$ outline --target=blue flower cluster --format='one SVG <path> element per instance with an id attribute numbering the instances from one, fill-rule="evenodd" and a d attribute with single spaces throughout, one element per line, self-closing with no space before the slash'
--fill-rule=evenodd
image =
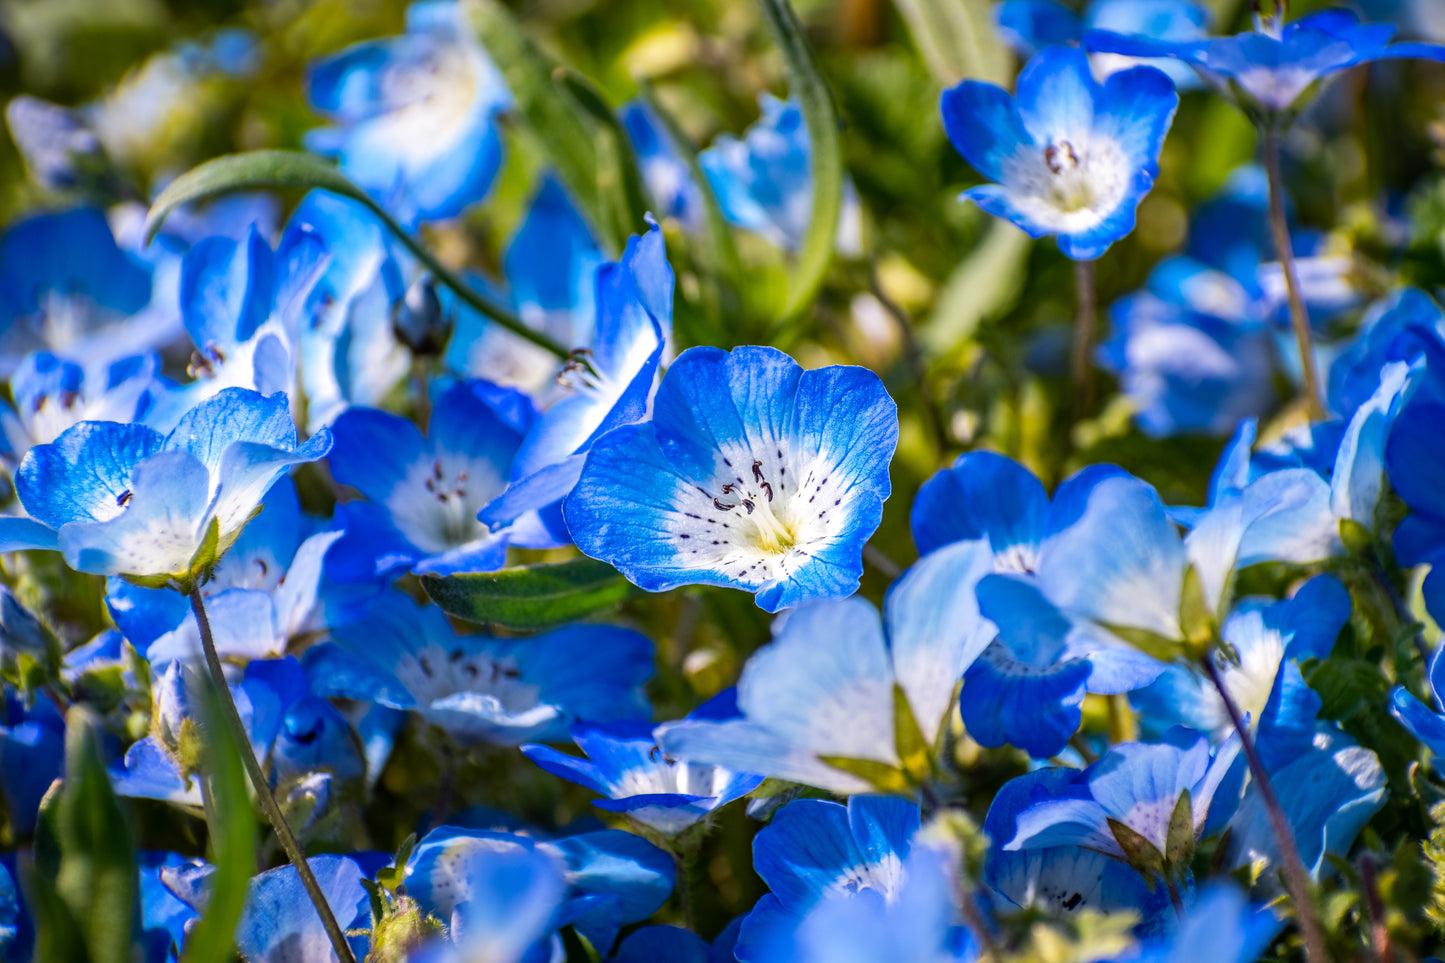
<path id="1" fill-rule="evenodd" d="M 995 7 L 998 35 L 1026 59 L 1013 90 L 971 78 L 943 88 L 934 125 L 978 176 L 962 197 L 1080 264 L 1078 357 L 1116 376 L 1118 391 L 1096 412 L 1082 383 L 1041 453 L 1023 409 L 939 412 L 931 376 L 961 360 L 981 371 L 986 336 L 928 369 L 908 317 L 867 164 L 833 178 L 818 154 L 827 97 L 761 95 L 756 125 L 697 150 L 655 95 L 611 112 L 585 78 L 552 71 L 500 5 L 416 0 L 401 35 L 362 42 L 310 64 L 305 162 L 330 177 L 289 210 L 265 192 L 161 194 L 146 229 L 96 191 L 127 109 L 113 98 L 74 110 L 22 96 L 5 113 L 34 180 L 87 199 L 16 219 L 0 236 L 0 467 L 7 484 L 0 520 L 0 963 L 38 958 L 178 960 L 230 947 L 246 961 L 805 963 L 1045 960 L 1208 961 L 1391 955 L 1391 939 L 1445 913 L 1445 795 L 1437 760 L 1445 751 L 1445 459 L 1445 312 L 1424 287 L 1379 280 L 1281 197 L 1279 140 L 1309 123 L 1324 81 L 1356 65 L 1445 58 L 1445 50 L 1341 11 L 1255 17 L 1254 29 L 1218 38 L 1193 0 L 1098 0 L 1081 13 L 1051 0 L 1007 0 Z M 1266 155 L 1201 190 L 1172 253 L 1120 269 L 1107 340 L 1092 344 L 1094 264 L 1132 240 L 1170 163 L 1171 124 L 1218 92 L 1256 127 Z M 762 327 L 707 323 L 704 293 L 734 262 L 738 319 L 817 255 L 839 261 L 815 312 L 833 320 L 855 280 L 853 315 L 879 308 L 904 332 L 900 366 L 848 363 L 854 331 L 802 340 L 785 311 Z M 263 40 L 229 33 L 158 60 L 180 78 L 251 76 Z M 516 127 L 569 109 L 586 130 L 595 182 L 584 185 L 550 130 L 519 148 Z M 799 87 L 813 67 L 784 2 L 767 0 Z M 496 217 L 496 251 L 469 249 L 468 220 Z M 515 218 L 493 211 L 504 178 L 527 182 Z M 646 199 L 619 231 L 612 193 Z M 1202 434 L 1212 474 L 1178 455 Z M 1439 949 L 1417 932 L 1408 958 Z"/>

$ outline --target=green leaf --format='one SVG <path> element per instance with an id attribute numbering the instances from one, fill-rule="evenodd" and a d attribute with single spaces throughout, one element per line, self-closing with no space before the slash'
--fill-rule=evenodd
<path id="1" fill-rule="evenodd" d="M 470 621 L 495 624 L 516 629 L 536 629 L 573 621 L 619 603 L 632 592 L 632 587 L 611 565 L 591 558 L 580 557 L 565 562 L 532 565 L 486 573 L 423 577 L 422 583 L 427 594 L 447 613 Z"/>
<path id="2" fill-rule="evenodd" d="M 1012 78 L 1012 59 L 995 26 L 991 0 L 895 0 L 895 4 L 928 68 L 943 85 L 950 86 L 966 78 L 982 80 L 999 85 L 1006 85 Z"/>
<path id="3" fill-rule="evenodd" d="M 1182 872 L 1192 858 L 1195 846 L 1195 839 L 1191 795 L 1188 789 L 1184 789 L 1179 796 L 1171 816 L 1164 855 L 1165 863 L 1169 871 L 1176 873 Z"/>
<path id="4" fill-rule="evenodd" d="M 404 883 L 407 866 L 416 842 L 416 834 L 412 833 L 403 841 L 396 854 L 392 866 L 379 870 L 376 875 L 376 882 L 388 891 L 394 893 Z"/>
<path id="5" fill-rule="evenodd" d="M 1124 853 L 1127 862 L 1148 881 L 1163 873 L 1165 866 L 1165 855 L 1149 840 L 1122 822 L 1109 817 L 1108 825 L 1116 841 Z"/>
<path id="6" fill-rule="evenodd" d="M 895 682 L 893 691 L 894 701 L 894 722 L 896 750 L 904 772 L 914 784 L 920 783 L 929 778 L 933 770 L 933 757 L 905 694 L 900 686 Z"/>
<path id="7" fill-rule="evenodd" d="M 196 583 L 206 582 L 219 557 L 220 543 L 220 516 L 213 516 L 201 544 L 191 558 L 189 565 L 189 578 Z"/>
<path id="8" fill-rule="evenodd" d="M 812 198 L 811 219 L 789 279 L 781 320 L 784 324 L 801 315 L 811 304 L 833 258 L 841 209 L 844 174 L 838 116 L 830 90 L 820 74 L 800 26 L 787 0 L 758 0 L 764 20 L 783 56 L 791 94 L 800 102 L 810 140 L 811 152 Z"/>
<path id="9" fill-rule="evenodd" d="M 557 78 L 556 65 L 535 47 L 513 14 L 496 0 L 467 0 L 463 8 L 468 24 L 505 78 L 516 108 L 572 196 L 600 234 L 611 255 L 620 255 L 626 235 L 617 235 L 609 218 L 602 213 L 606 201 L 598 195 L 598 164 L 595 121 Z"/>
<path id="10" fill-rule="evenodd" d="M 54 877 L 54 894 L 72 916 L 87 959 L 95 963 L 129 963 L 135 956 L 132 935 L 138 912 L 137 864 L 127 816 L 114 794 L 105 767 L 94 717 L 85 708 L 75 707 L 66 715 L 65 784 L 54 804 L 53 831 L 59 850 L 59 862 Z"/>
<path id="11" fill-rule="evenodd" d="M 1369 529 L 1355 519 L 1341 518 L 1338 522 L 1338 528 L 1341 541 L 1349 554 L 1356 557 L 1368 558 L 1373 556 L 1374 546 L 1374 538 Z"/>
<path id="12" fill-rule="evenodd" d="M 978 243 L 950 274 L 934 302 L 930 315 L 920 327 L 920 339 L 929 353 L 937 357 L 947 356 L 971 339 L 982 319 L 1005 312 L 1017 299 L 1027 275 L 1025 264 L 1032 240 L 1023 232 L 1006 221 L 995 220 Z"/>
<path id="13" fill-rule="evenodd" d="M 1099 623 L 1106 629 L 1123 640 L 1131 646 L 1160 661 L 1171 662 L 1178 661 L 1183 654 L 1183 646 L 1180 640 L 1173 640 L 1147 629 L 1130 626 L 1121 626 L 1105 623 Z"/>
<path id="14" fill-rule="evenodd" d="M 209 796 L 207 810 L 211 862 L 216 866 L 207 907 L 186 938 L 184 963 L 228 959 L 234 942 L 234 937 L 247 897 L 250 878 L 254 875 L 257 829 L 238 743 L 209 676 L 201 675 L 204 682 L 200 690 L 201 713 L 206 722 L 207 741 L 203 790 Z"/>
<path id="15" fill-rule="evenodd" d="M 175 178 L 155 200 L 147 215 L 145 234 L 147 242 L 154 237 L 169 214 L 181 206 L 235 191 L 265 188 L 297 188 L 326 190 L 363 204 L 439 282 L 452 289 L 460 299 L 504 328 L 565 360 L 569 349 L 527 326 L 506 307 L 475 291 L 440 262 L 376 202 L 325 159 L 301 151 L 261 150 L 216 157 Z"/>
<path id="16" fill-rule="evenodd" d="M 832 767 L 863 779 L 879 792 L 906 795 L 911 795 L 913 791 L 913 784 L 902 770 L 895 766 L 878 761 L 836 756 L 820 756 L 819 760 Z"/>

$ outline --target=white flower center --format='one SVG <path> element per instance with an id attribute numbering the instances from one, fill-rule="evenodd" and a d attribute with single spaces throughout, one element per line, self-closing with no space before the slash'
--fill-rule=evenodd
<path id="1" fill-rule="evenodd" d="M 416 546 L 435 555 L 479 540 L 490 532 L 477 518 L 478 511 L 505 488 L 505 481 L 490 463 L 442 451 L 429 461 L 423 460 L 411 466 L 407 477 L 387 501 L 387 506 L 398 529 Z"/>
<path id="2" fill-rule="evenodd" d="M 1074 233 L 1092 228 L 1115 210 L 1123 200 L 1130 181 L 1129 161 L 1118 143 L 1111 137 L 1092 135 L 1086 138 L 1058 139 L 1042 147 L 1028 146 L 1020 149 L 1005 166 L 1003 180 L 1014 204 L 1031 219 L 1061 233 Z"/>

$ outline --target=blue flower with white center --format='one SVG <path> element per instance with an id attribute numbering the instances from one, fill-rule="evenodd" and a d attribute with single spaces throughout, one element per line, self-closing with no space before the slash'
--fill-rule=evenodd
<path id="1" fill-rule="evenodd" d="M 1267 949 L 1284 926 L 1284 921 L 1267 908 L 1251 903 L 1246 893 L 1229 883 L 1214 882 L 1203 889 L 1195 903 L 1183 916 L 1182 920 L 1165 935 L 1144 945 L 1143 949 L 1132 948 L 1124 955 L 1115 958 L 1109 963 L 1197 963 L 1206 959 L 1212 963 L 1253 963 Z"/>
<path id="2" fill-rule="evenodd" d="M 0 424 L 6 459 L 16 464 L 32 446 L 52 442 L 65 430 L 83 421 L 109 421 L 128 423 L 139 419 L 164 388 L 160 380 L 160 359 L 154 355 L 139 355 L 88 368 L 45 351 L 37 351 L 23 359 L 9 380 L 14 406 L 0 408 Z"/>
<path id="3" fill-rule="evenodd" d="M 86 421 L 67 430 L 53 443 L 30 449 L 17 472 L 17 491 L 30 519 L 0 519 L 0 543 L 9 548 L 59 549 L 73 569 L 90 573 L 189 582 L 194 564 L 211 564 L 215 559 L 198 555 L 211 537 L 217 553 L 231 547 L 273 483 L 293 465 L 320 459 L 332 445 L 326 430 L 299 444 L 285 393 L 267 396 L 231 387 L 189 410 L 168 436 L 141 425 Z"/>
<path id="4" fill-rule="evenodd" d="M 1242 769 L 1234 768 L 1241 747 L 1237 736 L 1226 741 L 1212 754 L 1207 737 L 1180 727 L 1166 734 L 1166 741 L 1154 744 L 1128 743 L 1113 746 L 1076 781 L 1064 787 L 1058 797 L 1037 799 L 1017 814 L 1015 836 L 1001 845 L 1006 852 L 1064 846 L 1082 847 L 1125 862 L 1132 862 L 1110 822 L 1122 824 L 1162 854 L 1167 852 L 1171 818 L 1182 795 L 1187 792 L 1194 839 L 1222 827 L 1235 810 Z"/>
<path id="5" fill-rule="evenodd" d="M 905 881 L 904 867 L 919 829 L 919 808 L 915 802 L 891 797 L 854 796 L 844 805 L 823 800 L 803 799 L 788 803 L 753 840 L 754 868 L 772 891 L 760 899 L 742 925 L 734 954 L 745 963 L 777 958 L 778 941 L 790 935 L 808 912 L 830 896 L 879 899 L 892 903 Z"/>
<path id="6" fill-rule="evenodd" d="M 888 467 L 899 436 L 896 407 L 875 374 L 861 367 L 836 366 L 806 371 L 784 353 L 768 347 L 741 347 L 730 353 L 714 348 L 690 348 L 672 365 L 657 391 L 651 422 L 618 427 L 592 444 L 577 484 L 563 505 L 571 537 L 585 553 L 615 565 L 632 583 L 653 592 L 688 584 L 724 585 L 757 593 L 758 606 L 774 612 L 812 598 L 848 595 L 856 590 L 862 570 L 861 547 L 881 521 L 883 503 L 890 491 Z"/>
<path id="7" fill-rule="evenodd" d="M 873 605 L 860 598 L 816 601 L 799 607 L 773 623 L 774 639 L 750 657 L 737 684 L 737 717 L 722 719 L 688 719 L 661 725 L 654 734 L 662 751 L 675 758 L 770 776 L 843 793 L 869 792 L 870 782 L 847 767 L 849 759 L 893 771 L 888 791 L 905 791 L 910 782 L 926 778 L 926 772 L 903 772 L 894 721 L 898 718 L 897 691 L 901 691 L 926 746 L 935 747 L 954 706 L 959 679 L 994 637 L 994 627 L 980 616 L 971 586 L 988 570 L 992 556 L 980 542 L 966 542 L 940 549 L 917 562 L 890 588 L 882 621 Z"/>
<path id="8" fill-rule="evenodd" d="M 588 225 L 560 182 L 551 175 L 544 177 L 531 202 L 526 216 L 503 254 L 502 266 L 508 289 L 503 295 L 527 324 L 570 349 L 593 345 L 597 330 L 597 274 L 605 258 Z M 528 392 L 544 407 L 564 394 L 558 388 L 559 361 L 553 354 L 516 336 L 444 292 L 445 305 L 455 318 L 453 334 L 444 357 L 450 369 Z M 485 278 L 472 278 L 485 290 Z"/>
<path id="9" fill-rule="evenodd" d="M 991 183 L 965 191 L 964 196 L 995 216 L 1005 218 L 1035 238 L 1054 234 L 1063 253 L 1074 260 L 1093 260 L 1134 228 L 1136 208 L 1157 177 L 1157 159 L 1179 99 L 1166 74 L 1143 66 L 1113 74 L 1101 85 L 1093 79 L 1087 55 L 1077 48 L 1051 47 L 1032 58 L 1021 73 L 1014 97 L 995 85 L 967 80 L 943 92 L 941 103 L 944 127 L 956 149 Z"/>
<path id="10" fill-rule="evenodd" d="M 607 797 L 593 802 L 600 809 L 623 814 L 665 836 L 677 836 L 720 807 L 754 790 L 764 781 L 762 776 L 673 759 L 662 753 L 655 742 L 651 723 L 578 724 L 572 728 L 572 740 L 587 754 L 584 759 L 540 745 L 524 745 L 521 750 L 532 761 L 550 773 L 578 783 Z"/>
<path id="11" fill-rule="evenodd" d="M 483 635 L 458 636 L 436 606 L 419 608 L 405 596 L 387 593 L 370 606 L 360 621 L 332 626 L 331 641 L 307 651 L 303 661 L 316 694 L 358 700 L 420 713 L 425 719 L 457 737 L 511 745 L 565 739 L 574 721 L 604 722 L 645 719 L 650 711 L 641 687 L 653 674 L 653 644 L 638 632 L 613 626 L 578 624 L 525 639 L 504 639 Z"/>
<path id="12" fill-rule="evenodd" d="M 692 179 L 691 171 L 664 126 L 645 102 L 633 101 L 619 110 L 619 118 L 631 142 L 647 192 L 661 217 L 675 218 L 691 231 L 700 228 L 704 217 L 704 208 L 701 192 Z"/>
<path id="13" fill-rule="evenodd" d="M 1219 652 L 1214 653 L 1215 666 L 1233 702 L 1253 725 L 1256 745 L 1266 768 L 1272 771 L 1311 747 L 1321 700 L 1305 683 L 1299 667 L 1305 661 L 1326 659 L 1351 612 L 1352 600 L 1342 584 L 1332 576 L 1320 575 L 1301 586 L 1292 598 L 1270 604 L 1247 599 L 1225 620 L 1220 633 L 1238 661 L 1229 661 Z M 1234 729 L 1226 709 L 1214 686 L 1198 672 L 1182 666 L 1170 666 L 1152 685 L 1131 695 L 1146 732 L 1162 733 L 1179 724 L 1209 734 L 1217 743 L 1225 740 Z"/>
<path id="14" fill-rule="evenodd" d="M 1419 43 L 1389 44 L 1396 28 L 1390 24 L 1362 24 L 1353 11 L 1332 8 L 1286 24 L 1277 18 L 1256 18 L 1257 29 L 1226 37 L 1180 41 L 1129 34 L 1108 29 L 1086 31 L 1084 43 L 1089 50 L 1138 57 L 1173 58 L 1193 67 L 1202 77 L 1252 117 L 1273 123 L 1290 119 L 1301 110 L 1320 83 L 1349 68 L 1373 61 L 1404 58 L 1445 59 L 1445 47 Z"/>
<path id="15" fill-rule="evenodd" d="M 464 381 L 446 387 L 435 401 L 426 436 L 408 419 L 381 410 L 351 407 L 332 426 L 335 444 L 328 459 L 334 479 L 359 491 L 368 500 L 345 502 L 337 510 L 346 532 L 330 552 L 326 574 L 340 582 L 369 581 L 405 572 L 446 574 L 502 568 L 513 533 L 507 529 L 495 534 L 476 518 L 479 510 L 504 490 L 516 453 L 536 413 L 524 395 L 479 381 Z"/>
<path id="16" fill-rule="evenodd" d="M 571 492 L 583 470 L 587 452 L 612 429 L 644 419 L 671 328 L 674 278 L 665 254 L 662 232 L 654 225 L 646 234 L 630 238 L 620 262 L 606 264 L 596 271 L 596 321 L 591 350 L 581 353 L 563 370 L 561 393 L 528 431 L 517 452 L 506 493 L 483 509 L 478 518 L 496 529 L 513 524 L 532 511 L 548 528 L 549 545 L 566 545 L 570 540 L 562 521 L 559 502 Z"/>
<path id="17" fill-rule="evenodd" d="M 375 197 L 404 224 L 452 217 L 487 194 L 500 166 L 503 150 L 495 116 L 512 104 L 503 79 L 463 19 L 461 5 L 451 0 L 421 0 L 407 8 L 407 32 L 402 36 L 362 43 L 314 65 L 308 74 L 308 96 L 313 106 L 336 125 L 308 132 L 307 147 L 340 160 L 341 170 Z"/>
<path id="18" fill-rule="evenodd" d="M 1445 757 L 1445 714 L 1432 709 L 1402 686 L 1396 686 L 1390 693 L 1390 712 L 1409 732 L 1435 755 Z M 1427 681 L 1434 704 L 1445 709 L 1445 660 L 1442 656 L 1445 650 L 1442 646 L 1431 658 Z"/>
<path id="19" fill-rule="evenodd" d="M 11 225 L 0 237 L 0 375 L 10 377 L 33 350 L 49 350 L 83 366 L 100 365 L 164 345 L 178 333 L 177 318 L 165 320 L 145 311 L 152 301 L 152 272 L 138 260 L 120 249 L 102 211 L 79 207 L 69 211 L 36 215 Z"/>
<path id="20" fill-rule="evenodd" d="M 1187 41 L 1205 38 L 1211 17 L 1207 8 L 1190 0 L 1095 0 L 1087 6 L 1082 19 L 1057 0 L 1005 0 L 995 6 L 993 13 L 1002 38 L 1022 57 L 1030 58 L 1046 47 L 1080 42 L 1086 29 L 1144 35 L 1170 41 Z M 1145 60 L 1105 54 L 1090 58 L 1097 75 L 1103 77 L 1142 63 L 1163 70 L 1180 91 L 1199 85 L 1199 79 L 1187 66 L 1168 59 L 1158 58 Z"/>
<path id="21" fill-rule="evenodd" d="M 210 579 L 200 589 L 207 606 L 217 650 L 222 656 L 247 660 L 282 655 L 289 641 L 325 628 L 326 619 L 320 595 L 323 562 L 328 549 L 343 534 L 302 515 L 294 484 L 285 477 L 267 493 L 263 510 L 244 530 L 214 568 Z M 127 639 L 148 661 L 158 665 L 176 659 L 200 658 L 199 633 L 188 600 L 173 591 L 140 587 L 117 577 L 108 581 L 106 600 L 109 612 Z"/>
<path id="22" fill-rule="evenodd" d="M 464 935 L 469 914 L 475 923 L 494 922 L 499 943 L 508 933 L 517 937 L 506 942 L 518 949 L 523 928 L 523 914 L 496 913 L 497 908 L 511 902 L 498 896 L 491 909 L 483 904 L 496 877 L 489 867 L 502 858 L 524 858 L 531 853 L 549 860 L 566 884 L 540 928 L 542 936 L 570 924 L 594 946 L 611 948 L 622 925 L 648 918 L 667 901 L 675 885 L 673 857 L 639 837 L 622 831 L 608 830 L 544 840 L 503 832 L 441 826 L 420 839 L 406 873 L 406 890 L 427 912 L 444 921 L 461 921 Z M 528 912 L 526 918 L 535 921 L 542 915 Z M 485 929 L 476 935 L 485 940 Z"/>
<path id="23" fill-rule="evenodd" d="M 1378 390 L 1382 374 L 1390 362 L 1410 362 L 1419 356 L 1426 359 L 1426 370 L 1415 396 L 1419 400 L 1445 401 L 1445 385 L 1435 373 L 1445 371 L 1445 314 L 1429 295 L 1417 288 L 1403 288 L 1370 308 L 1352 343 L 1335 358 L 1329 369 L 1328 398 L 1331 409 L 1343 417 L 1350 417 Z"/>
<path id="24" fill-rule="evenodd" d="M 331 960 L 336 958 L 323 924 L 294 866 L 286 865 L 253 877 L 235 937 L 236 946 L 243 958 L 256 963 L 290 963 L 294 961 Z M 370 877 L 377 860 L 323 854 L 307 860 L 324 896 L 358 960 L 368 954 L 371 917 L 369 898 L 362 882 Z"/>
<path id="25" fill-rule="evenodd" d="M 1150 887 L 1137 872 L 1099 852 L 1072 845 L 1066 845 L 1009 851 L 1003 845 L 1016 836 L 1018 815 L 1039 801 L 1066 796 L 1088 780 L 1085 773 L 1063 768 L 1043 768 L 1012 779 L 996 792 L 982 827 L 992 842 L 984 869 L 984 881 L 991 891 L 1019 908 L 1036 907 L 1053 914 L 1065 915 L 1085 911 L 1109 914 L 1132 912 L 1139 914 L 1138 932 L 1149 933 L 1164 929 L 1174 914 L 1164 887 Z"/>
<path id="26" fill-rule="evenodd" d="M 1334 870 L 1326 855 L 1345 857 L 1357 835 L 1383 805 L 1387 794 L 1385 772 L 1373 751 L 1347 743 L 1346 737 L 1322 735 L 1314 745 L 1305 748 L 1272 774 L 1272 782 L 1303 863 L 1314 881 Z M 1226 866 L 1249 867 L 1251 881 L 1270 897 L 1282 895 L 1278 868 L 1283 864 L 1278 841 L 1256 783 L 1251 783 L 1230 823 Z"/>
<path id="27" fill-rule="evenodd" d="M 740 139 L 728 134 L 721 135 L 697 158 L 725 217 L 734 224 L 757 233 L 784 250 L 795 251 L 802 243 L 812 218 L 811 143 L 801 107 L 795 99 L 783 101 L 765 93 L 758 98 L 762 117 Z M 861 210 L 850 180 L 844 186 L 837 241 L 839 253 L 856 255 L 861 245 Z"/>

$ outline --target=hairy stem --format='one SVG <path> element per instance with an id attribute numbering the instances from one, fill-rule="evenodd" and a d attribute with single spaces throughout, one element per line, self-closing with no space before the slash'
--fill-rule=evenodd
<path id="1" fill-rule="evenodd" d="M 307 861 L 299 843 L 288 825 L 257 758 L 233 699 L 215 645 L 203 598 L 198 587 L 191 587 L 189 597 L 197 622 L 208 669 L 236 741 L 250 780 L 280 842 L 316 909 L 326 930 L 331 943 L 341 963 L 356 963 L 354 955 Z"/>
<path id="2" fill-rule="evenodd" d="M 1301 293 L 1284 206 L 1284 198 L 1277 133 L 1267 125 L 1262 132 L 1269 193 L 1269 218 L 1274 243 L 1285 282 L 1292 325 L 1300 355 L 1304 398 L 1310 420 L 1323 420 L 1326 416 L 1321 393 L 1308 315 Z"/>
<path id="3" fill-rule="evenodd" d="M 1075 395 L 1074 402 L 1074 421 L 1082 420 L 1092 408 L 1092 355 L 1097 323 L 1097 310 L 1095 284 L 1095 265 L 1093 260 L 1079 260 L 1074 262 L 1077 313 L 1074 330 L 1072 353 L 1072 381 Z"/>
<path id="4" fill-rule="evenodd" d="M 1376 960 L 1380 963 L 1390 963 L 1394 958 L 1386 918 L 1386 910 L 1378 885 L 1376 864 L 1373 856 L 1367 852 L 1360 860 L 1359 868 L 1361 884 L 1364 894 L 1369 920 L 1369 929 L 1372 948 Z"/>
<path id="5" fill-rule="evenodd" d="M 1323 934 L 1311 897 L 1309 876 L 1300 856 L 1292 831 L 1256 749 L 1246 721 L 1222 680 L 1212 654 L 1203 657 L 1204 668 L 1223 703 L 1240 740 L 1252 776 L 1257 786 L 1280 850 L 1284 882 L 1294 906 L 1305 944 L 1307 960 L 1311 963 L 1328 963 Z"/>

